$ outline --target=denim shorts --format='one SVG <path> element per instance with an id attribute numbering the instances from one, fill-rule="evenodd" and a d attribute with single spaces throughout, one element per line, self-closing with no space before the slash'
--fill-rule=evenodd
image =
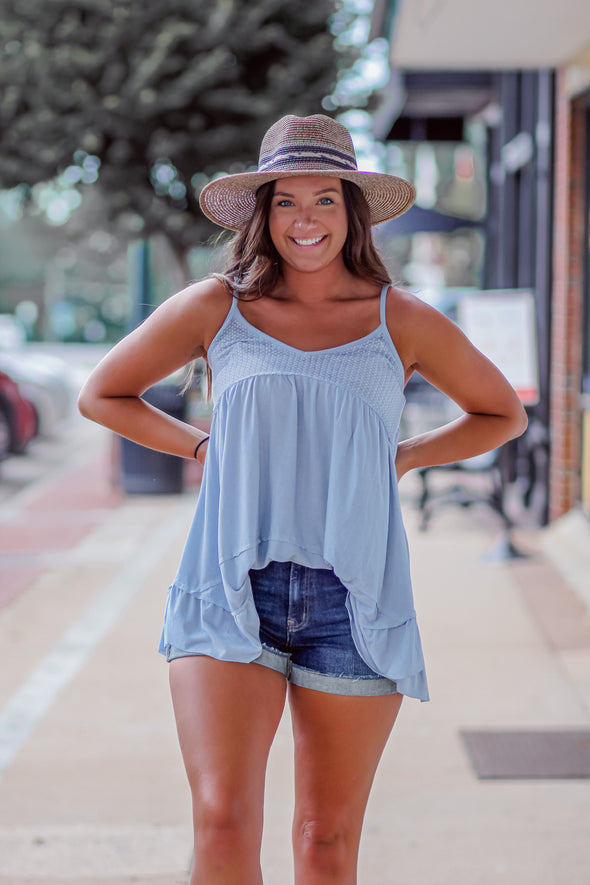
<path id="1" fill-rule="evenodd" d="M 290 562 L 273 562 L 262 569 L 249 571 L 256 608 L 260 619 L 260 639 L 263 652 L 253 663 L 268 667 L 281 673 L 295 685 L 335 694 L 355 696 L 372 696 L 397 693 L 395 682 L 374 672 L 363 660 L 354 645 L 346 602 L 348 591 L 331 569 L 317 569 Z M 184 654 L 171 647 L 168 654 L 168 661 Z"/>

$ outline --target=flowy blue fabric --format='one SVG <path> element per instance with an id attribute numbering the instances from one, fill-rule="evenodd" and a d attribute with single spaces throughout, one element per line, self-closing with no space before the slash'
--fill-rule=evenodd
<path id="1" fill-rule="evenodd" d="M 395 681 L 402 694 L 428 701 L 428 691 L 411 585 L 409 555 L 400 506 L 395 464 L 400 418 L 404 404 L 403 367 L 385 323 L 386 285 L 381 293 L 380 325 L 368 335 L 343 345 L 316 351 L 299 350 L 260 331 L 244 318 L 235 299 L 207 354 L 214 378 L 214 412 L 201 490 L 176 577 L 169 591 L 159 651 L 165 654 L 168 646 L 225 660 L 251 662 L 260 655 L 259 622 L 249 577 L 249 569 L 261 569 L 271 561 L 291 561 L 313 568 L 331 568 L 348 590 L 347 604 L 355 647 L 371 669 Z"/>

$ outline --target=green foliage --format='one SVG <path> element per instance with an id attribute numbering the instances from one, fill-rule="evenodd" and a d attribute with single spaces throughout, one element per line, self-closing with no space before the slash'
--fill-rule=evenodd
<path id="1" fill-rule="evenodd" d="M 260 138 L 269 125 L 285 113 L 306 114 L 322 111 L 322 101 L 337 80 L 337 57 L 329 24 L 335 0 L 300 3 L 293 0 L 69 0 L 0 0 L 0 187 L 32 186 L 64 173 L 69 186 L 82 188 L 96 176 L 110 215 L 127 234 L 145 235 L 161 231 L 180 254 L 213 232 L 198 210 L 198 193 L 208 178 L 219 171 L 234 172 L 256 165 Z"/>

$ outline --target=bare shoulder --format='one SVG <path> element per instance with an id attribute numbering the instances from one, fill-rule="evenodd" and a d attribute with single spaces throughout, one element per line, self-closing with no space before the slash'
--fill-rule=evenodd
<path id="1" fill-rule="evenodd" d="M 174 297 L 182 297 L 196 305 L 199 304 L 204 306 L 213 307 L 225 298 L 231 304 L 231 292 L 228 286 L 220 276 L 215 275 L 189 284 Z"/>
<path id="2" fill-rule="evenodd" d="M 183 311 L 197 312 L 203 319 L 208 314 L 221 315 L 228 310 L 232 300 L 232 295 L 227 285 L 219 277 L 210 277 L 190 284 L 170 298 L 167 303 L 174 304 L 174 306 Z"/>
<path id="3" fill-rule="evenodd" d="M 222 324 L 231 306 L 232 296 L 228 286 L 218 277 L 210 277 L 189 285 L 168 299 L 159 307 L 154 316 L 160 323 L 165 322 L 171 323 L 178 328 L 179 334 L 192 336 L 198 351 L 194 355 L 203 355 Z"/>
<path id="4" fill-rule="evenodd" d="M 387 320 L 398 324 L 409 322 L 428 311 L 434 310 L 418 297 L 406 290 L 392 285 L 389 289 L 387 295 Z"/>
<path id="5" fill-rule="evenodd" d="M 419 341 L 429 327 L 438 327 L 440 322 L 444 324 L 450 322 L 446 317 L 407 290 L 396 287 L 392 285 L 387 293 L 386 312 L 387 326 L 403 364 L 408 369 L 412 368 L 416 360 Z"/>

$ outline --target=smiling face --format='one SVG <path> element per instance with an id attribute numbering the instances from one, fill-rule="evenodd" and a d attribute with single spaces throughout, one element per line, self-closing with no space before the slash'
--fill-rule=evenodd
<path id="1" fill-rule="evenodd" d="M 293 269 L 304 272 L 311 272 L 323 269 L 335 261 L 342 261 L 341 252 L 348 233 L 348 221 L 340 179 L 320 176 L 306 176 L 281 179 L 276 181 L 269 216 L 269 229 L 272 240 L 284 263 Z"/>

